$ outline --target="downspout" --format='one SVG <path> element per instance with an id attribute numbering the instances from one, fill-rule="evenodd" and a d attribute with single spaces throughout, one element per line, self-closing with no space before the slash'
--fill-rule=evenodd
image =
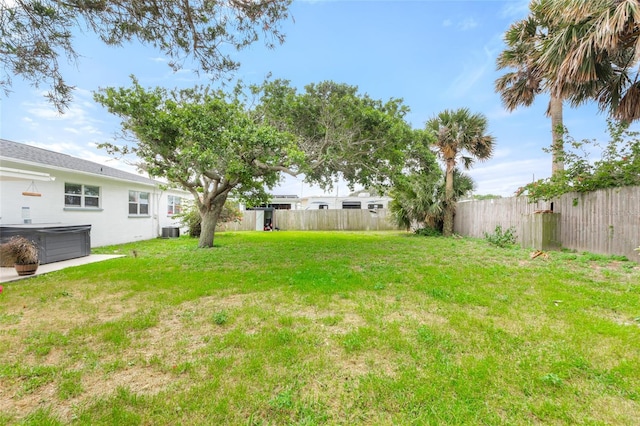
<path id="1" fill-rule="evenodd" d="M 159 217 L 160 211 L 160 202 L 162 195 L 164 191 L 160 190 L 156 187 L 154 187 L 154 210 L 152 227 L 155 227 L 155 238 L 161 236 L 160 227 L 160 221 Z"/>

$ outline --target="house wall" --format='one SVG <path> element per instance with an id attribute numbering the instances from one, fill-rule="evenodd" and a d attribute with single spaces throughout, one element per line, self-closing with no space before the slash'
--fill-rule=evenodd
<path id="1" fill-rule="evenodd" d="M 180 197 L 183 201 L 183 207 L 185 201 L 193 201 L 193 196 L 186 191 L 175 189 L 167 189 L 165 190 L 158 190 L 158 201 L 156 205 L 158 206 L 158 220 L 160 229 L 163 227 L 177 227 L 181 229 L 181 233 L 187 232 L 189 227 L 183 227 L 180 222 L 172 215 L 168 214 L 168 196 L 170 195 Z"/>
<path id="2" fill-rule="evenodd" d="M 326 209 L 343 209 L 343 202 L 361 202 L 361 209 L 368 210 L 368 204 L 375 204 L 377 205 L 382 204 L 383 208 L 387 209 L 390 198 L 386 197 L 372 196 L 364 196 L 360 195 L 358 196 L 346 197 L 324 196 L 316 196 L 306 197 L 301 200 L 301 209 L 306 210 L 316 210 L 320 209 L 320 205 L 327 205 Z"/>
<path id="3" fill-rule="evenodd" d="M 56 180 L 51 182 L 35 181 L 35 186 L 42 195 L 38 197 L 21 195 L 33 183 L 28 180 L 1 180 L 0 185 L 0 224 L 6 225 L 26 223 L 22 213 L 28 211 L 31 223 L 51 224 L 56 223 L 67 225 L 91 225 L 91 246 L 94 247 L 155 238 L 161 235 L 161 228 L 167 226 L 178 226 L 177 221 L 167 213 L 168 195 L 176 195 L 190 199 L 190 194 L 177 190 L 163 191 L 153 184 L 122 180 L 84 173 L 44 168 L 30 165 L 27 170 L 48 173 Z M 65 183 L 71 183 L 100 186 L 100 208 L 71 208 L 65 207 L 64 191 Z M 132 216 L 128 212 L 130 190 L 150 193 L 150 215 Z M 27 169 L 24 164 L 16 164 L 3 160 L 2 166 L 23 169 Z"/>

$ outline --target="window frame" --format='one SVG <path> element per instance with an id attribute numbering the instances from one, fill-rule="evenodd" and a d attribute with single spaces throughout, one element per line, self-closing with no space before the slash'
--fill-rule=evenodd
<path id="1" fill-rule="evenodd" d="M 342 206 L 341 206 L 343 210 L 361 210 L 362 208 L 362 202 L 360 201 L 342 201 Z"/>
<path id="2" fill-rule="evenodd" d="M 151 217 L 151 192 L 134 190 L 129 190 L 128 195 L 128 217 Z M 132 209 L 131 209 L 134 204 L 136 207 L 136 212 L 132 214 Z M 140 202 L 145 199 L 145 198 L 141 197 L 142 194 L 146 194 L 146 202 Z M 146 206 L 146 212 L 142 212 L 141 206 Z M 132 201 L 132 195 L 134 196 Z"/>
<path id="3" fill-rule="evenodd" d="M 178 196 L 174 195 L 168 195 L 167 202 L 167 215 L 169 216 L 173 216 L 182 212 L 182 205 L 183 197 Z M 176 206 L 177 208 L 178 206 L 177 211 L 176 210 Z"/>
<path id="4" fill-rule="evenodd" d="M 101 206 L 102 192 L 102 187 L 98 185 L 94 185 L 71 182 L 64 182 L 64 209 L 69 210 L 79 209 L 82 210 L 102 210 Z M 74 186 L 79 187 L 79 192 L 70 192 L 68 186 Z M 78 199 L 78 204 L 72 204 L 68 202 L 71 198 Z M 95 200 L 95 204 L 87 204 L 87 200 Z"/>

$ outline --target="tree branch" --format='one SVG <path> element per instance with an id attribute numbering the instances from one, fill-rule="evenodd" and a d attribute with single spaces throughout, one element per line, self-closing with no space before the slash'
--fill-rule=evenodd
<path id="1" fill-rule="evenodd" d="M 287 167 L 280 165 L 270 165 L 263 163 L 257 159 L 253 159 L 252 164 L 259 168 L 263 170 L 277 171 L 281 172 L 286 173 L 294 177 L 298 176 L 300 173 L 293 170 Z"/>

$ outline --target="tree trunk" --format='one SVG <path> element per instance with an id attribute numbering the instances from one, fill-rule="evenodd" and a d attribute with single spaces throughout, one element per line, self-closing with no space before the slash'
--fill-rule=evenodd
<path id="1" fill-rule="evenodd" d="M 453 180 L 454 159 L 447 159 L 446 169 L 445 194 L 444 209 L 443 232 L 443 236 L 451 236 L 453 233 L 453 221 L 455 205 L 453 198 L 454 198 L 454 178 Z"/>
<path id="2" fill-rule="evenodd" d="M 552 131 L 552 175 L 555 175 L 564 170 L 564 159 L 563 136 L 564 131 L 563 120 L 563 103 L 561 98 L 552 95 L 550 100 L 549 109 L 549 113 L 551 117 Z"/>
<path id="3" fill-rule="evenodd" d="M 453 230 L 454 210 L 455 204 L 450 201 L 446 201 L 444 207 L 443 233 L 444 236 L 448 237 L 453 235 Z"/>
<path id="4" fill-rule="evenodd" d="M 200 211 L 201 221 L 201 232 L 198 244 L 198 247 L 203 248 L 209 248 L 213 247 L 215 233 L 217 222 L 227 198 L 228 193 L 221 194 L 216 197 L 207 205 L 202 206 Z"/>

